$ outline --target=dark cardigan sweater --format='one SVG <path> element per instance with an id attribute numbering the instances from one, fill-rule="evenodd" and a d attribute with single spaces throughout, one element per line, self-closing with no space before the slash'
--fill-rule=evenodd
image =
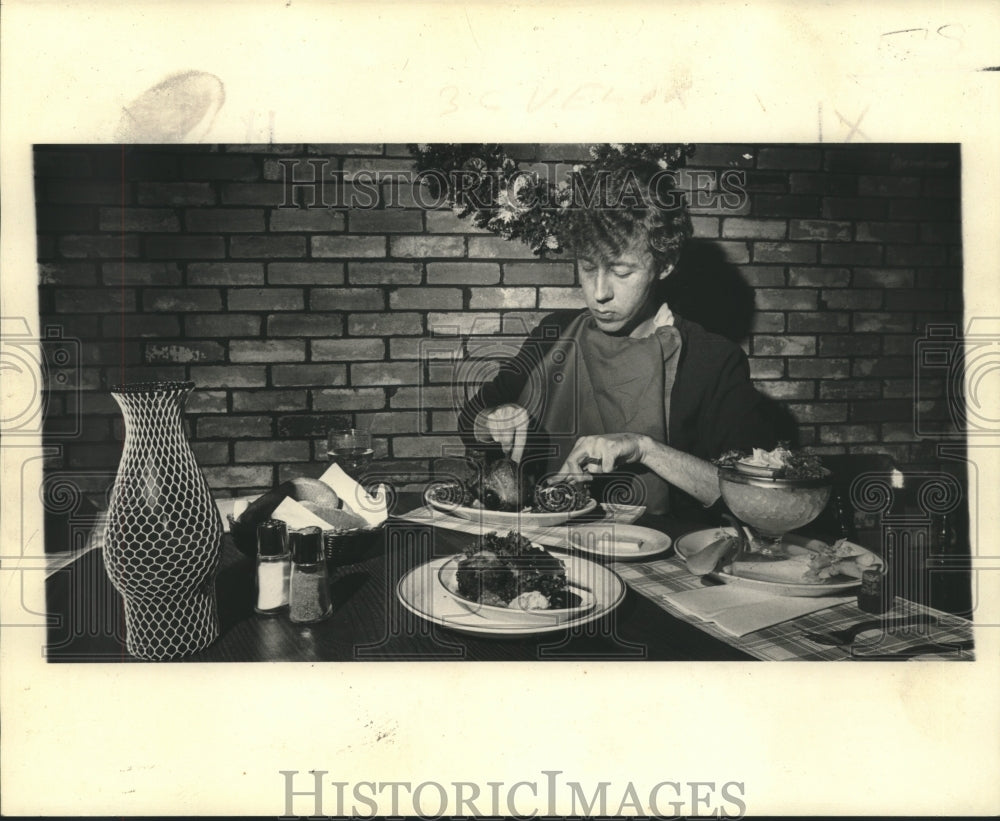
<path id="1" fill-rule="evenodd" d="M 706 331 L 699 325 L 674 314 L 674 325 L 681 337 L 682 345 L 669 407 L 668 444 L 679 450 L 709 461 L 732 449 L 748 450 L 752 447 L 772 448 L 775 443 L 774 427 L 767 411 L 764 398 L 755 390 L 750 380 L 748 363 L 742 349 L 724 337 Z M 475 417 L 482 410 L 517 401 L 532 366 L 562 334 L 579 310 L 549 314 L 528 337 L 513 360 L 503 363 L 497 376 L 482 386 L 460 411 L 459 433 L 469 448 L 499 451 L 496 446 L 491 447 L 475 440 L 472 433 Z M 704 519 L 705 510 L 700 503 L 675 488 L 671 498 L 672 514 Z M 530 439 L 537 441 L 545 432 L 537 430 L 537 421 L 532 419 Z"/>

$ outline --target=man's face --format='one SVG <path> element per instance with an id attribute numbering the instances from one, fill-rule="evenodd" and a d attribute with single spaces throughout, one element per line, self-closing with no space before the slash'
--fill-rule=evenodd
<path id="1" fill-rule="evenodd" d="M 604 332 L 619 335 L 627 335 L 639 324 L 653 315 L 659 306 L 654 297 L 655 284 L 668 274 L 669 270 L 661 272 L 655 270 L 653 256 L 638 243 L 634 244 L 614 259 L 601 259 L 594 255 L 581 255 L 578 261 L 582 288 L 586 304 L 598 327 Z"/>

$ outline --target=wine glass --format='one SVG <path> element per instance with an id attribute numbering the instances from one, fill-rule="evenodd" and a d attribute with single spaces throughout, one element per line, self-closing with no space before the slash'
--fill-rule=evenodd
<path id="1" fill-rule="evenodd" d="M 374 453 L 371 443 L 371 435 L 369 431 L 365 431 L 354 428 L 329 430 L 327 438 L 327 456 L 355 480 L 360 482 L 372 460 Z"/>

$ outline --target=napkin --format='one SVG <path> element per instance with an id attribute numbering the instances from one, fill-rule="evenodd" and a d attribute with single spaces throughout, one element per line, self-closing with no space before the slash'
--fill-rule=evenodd
<path id="1" fill-rule="evenodd" d="M 345 507 L 365 520 L 369 527 L 379 526 L 388 519 L 386 488 L 379 484 L 375 496 L 368 494 L 362 486 L 348 475 L 339 465 L 332 464 L 319 479 L 333 489 Z"/>
<path id="2" fill-rule="evenodd" d="M 238 498 L 233 501 L 232 510 L 231 514 L 233 519 L 238 520 L 249 506 L 251 499 L 243 498 Z M 228 529 L 228 523 L 226 525 Z"/>
<path id="3" fill-rule="evenodd" d="M 854 600 L 854 596 L 793 597 L 775 596 L 738 585 L 720 585 L 672 593 L 661 594 L 661 598 L 685 613 L 705 621 L 713 622 L 723 631 L 735 637 L 740 637 L 764 628 Z"/>
<path id="4" fill-rule="evenodd" d="M 330 524 L 295 500 L 287 496 L 272 513 L 271 518 L 278 519 L 284 522 L 289 530 L 292 530 L 315 526 L 325 530 L 330 529 Z"/>

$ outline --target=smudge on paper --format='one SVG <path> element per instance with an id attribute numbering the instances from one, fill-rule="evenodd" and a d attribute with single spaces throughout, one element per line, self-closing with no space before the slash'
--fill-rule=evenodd
<path id="1" fill-rule="evenodd" d="M 220 78 L 210 73 L 199 71 L 186 71 L 169 76 L 146 91 L 124 107 L 115 136 L 116 141 L 134 143 L 175 142 L 199 139 L 207 134 L 225 100 L 224 86 Z"/>

